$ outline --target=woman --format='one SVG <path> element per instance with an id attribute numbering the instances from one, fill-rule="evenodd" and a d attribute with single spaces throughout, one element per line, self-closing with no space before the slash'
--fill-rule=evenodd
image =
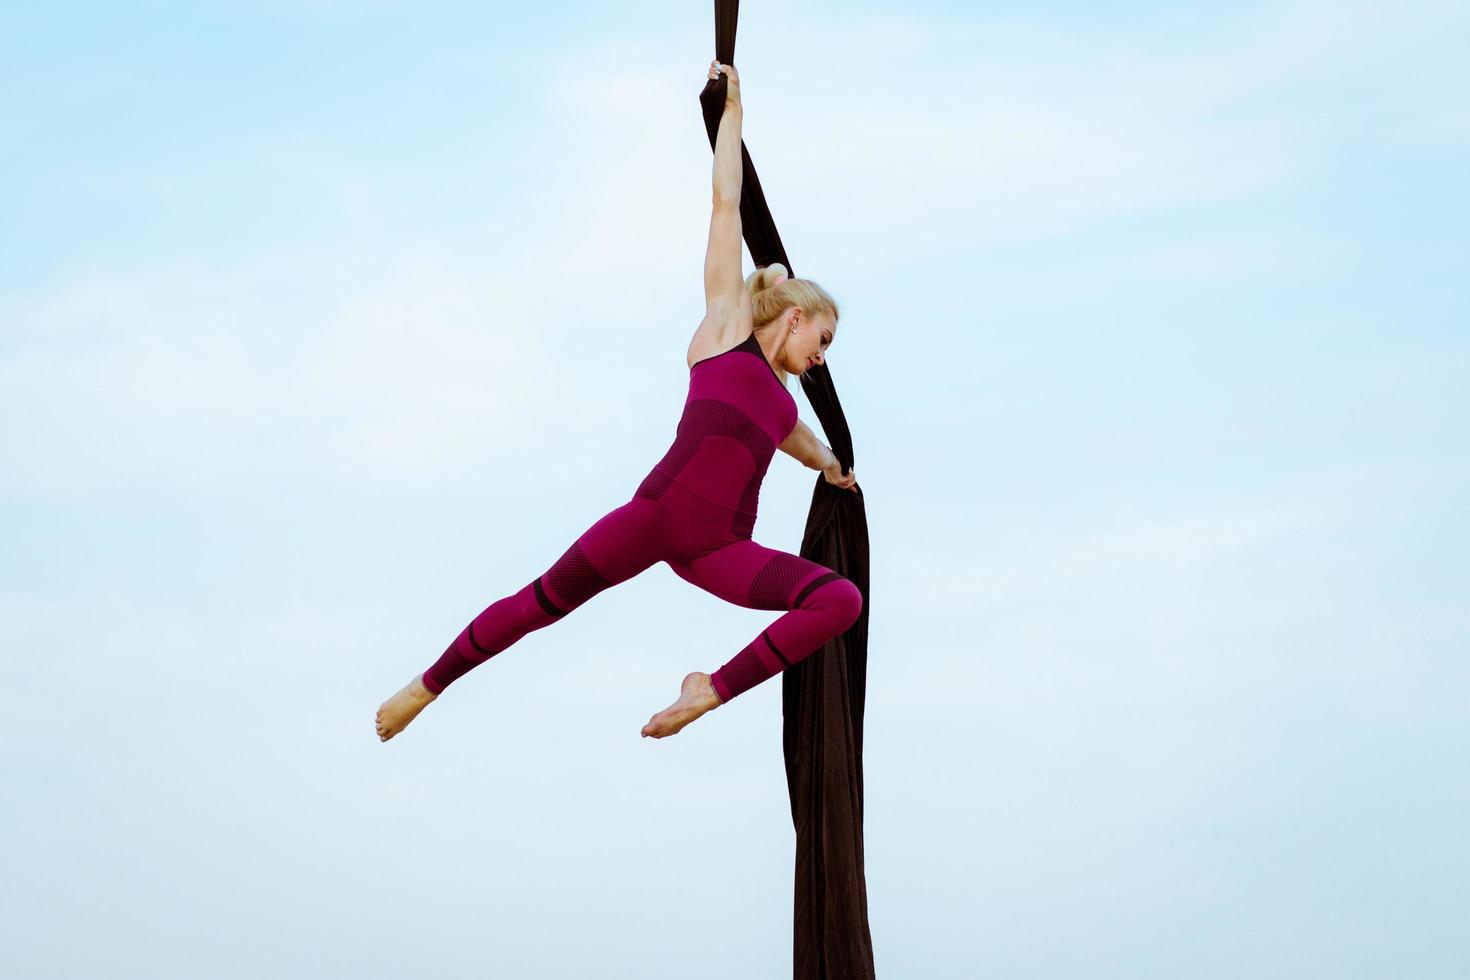
<path id="1" fill-rule="evenodd" d="M 713 674 L 693 671 L 683 679 L 679 698 L 642 727 L 644 737 L 665 737 L 813 652 L 857 621 L 862 595 L 851 581 L 814 562 L 757 544 L 751 538 L 762 479 L 776 448 L 823 472 L 828 483 L 857 493 L 854 474 L 843 475 L 835 455 L 799 419 L 785 379 L 822 363 L 837 330 L 838 312 L 833 299 L 815 282 L 790 278 L 778 263 L 741 280 L 741 106 L 737 72 L 714 61 L 708 77 L 728 76 L 727 97 L 714 148 L 713 210 L 705 268 L 707 311 L 688 349 L 689 391 L 674 443 L 626 503 L 599 519 L 539 578 L 478 614 L 435 663 L 379 707 L 375 723 L 381 741 L 395 736 L 450 683 L 528 633 L 557 621 L 597 594 L 664 560 L 678 576 L 728 601 L 751 608 L 786 612 Z"/>

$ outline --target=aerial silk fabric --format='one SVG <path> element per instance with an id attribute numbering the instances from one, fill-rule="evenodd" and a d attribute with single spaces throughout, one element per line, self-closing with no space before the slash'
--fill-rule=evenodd
<path id="1" fill-rule="evenodd" d="M 796 833 L 793 948 L 793 980 L 864 980 L 875 976 L 868 916 L 864 865 L 862 751 L 869 606 L 869 545 L 863 493 L 837 488 L 818 475 L 799 554 L 850 579 L 863 594 L 861 613 L 849 630 L 782 673 L 783 747 L 792 817 Z M 780 240 L 750 156 L 742 140 L 742 195 L 740 207 L 744 240 L 757 268 L 780 262 L 794 278 L 798 275 Z M 853 466 L 852 439 L 827 365 L 820 365 L 801 375 L 801 386 L 846 474 Z M 716 59 L 733 65 L 739 0 L 715 0 Z M 728 83 L 724 73 L 707 82 L 699 97 L 712 151 L 724 108 Z"/>

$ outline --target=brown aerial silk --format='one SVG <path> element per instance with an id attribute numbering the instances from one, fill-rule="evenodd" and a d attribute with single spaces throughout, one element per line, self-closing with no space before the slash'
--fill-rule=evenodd
<path id="1" fill-rule="evenodd" d="M 845 633 L 782 673 L 785 763 L 796 841 L 795 862 L 793 980 L 864 980 L 875 976 L 868 916 L 864 865 L 862 747 L 869 604 L 869 546 L 863 494 L 834 487 L 818 476 L 799 554 L 844 575 L 860 589 L 864 600 L 858 621 Z M 742 194 L 740 209 L 744 239 L 757 268 L 780 262 L 794 278 L 797 274 L 781 243 L 752 162 L 742 140 Z M 827 365 L 811 368 L 800 378 L 804 392 L 846 474 L 853 468 L 852 439 Z M 739 0 L 715 0 L 716 59 L 733 65 Z M 708 81 L 699 96 L 712 150 L 715 144 L 728 88 L 727 75 Z"/>

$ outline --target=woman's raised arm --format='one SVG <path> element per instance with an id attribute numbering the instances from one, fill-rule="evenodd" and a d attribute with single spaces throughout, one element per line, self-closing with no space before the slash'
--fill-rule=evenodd
<path id="1" fill-rule="evenodd" d="M 743 109 L 740 97 L 738 75 L 733 66 L 720 64 L 715 60 L 710 68 L 710 78 L 717 78 L 722 72 L 728 79 L 725 105 L 717 133 L 714 157 L 713 190 L 715 200 L 731 200 L 738 205 L 741 193 L 742 169 L 741 129 Z"/>
<path id="2" fill-rule="evenodd" d="M 741 268 L 742 231 L 739 210 L 742 180 L 741 124 L 742 120 L 738 75 L 732 66 L 716 63 L 711 63 L 710 78 L 716 78 L 723 72 L 728 79 L 726 100 L 717 133 L 714 158 L 712 215 L 704 274 L 708 318 L 722 319 L 733 314 L 746 295 Z"/>

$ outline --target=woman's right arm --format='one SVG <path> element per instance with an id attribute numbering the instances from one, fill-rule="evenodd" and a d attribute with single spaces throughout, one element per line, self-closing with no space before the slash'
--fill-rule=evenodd
<path id="1" fill-rule="evenodd" d="M 741 130 L 743 108 L 740 98 L 738 74 L 733 67 L 715 62 L 711 69 L 711 76 L 715 77 L 722 72 L 728 79 L 726 99 L 717 133 L 714 155 L 713 190 L 716 203 L 723 201 L 738 205 L 741 197 L 742 173 Z"/>
<path id="2" fill-rule="evenodd" d="M 733 68 L 715 64 L 710 69 L 711 78 L 724 71 L 729 78 L 727 97 L 717 133 L 714 157 L 713 205 L 704 274 L 707 307 L 706 322 L 712 323 L 717 339 L 724 340 L 737 321 L 743 303 L 748 305 L 749 300 L 741 270 L 742 231 L 739 211 L 742 179 L 741 124 L 738 78 Z"/>

